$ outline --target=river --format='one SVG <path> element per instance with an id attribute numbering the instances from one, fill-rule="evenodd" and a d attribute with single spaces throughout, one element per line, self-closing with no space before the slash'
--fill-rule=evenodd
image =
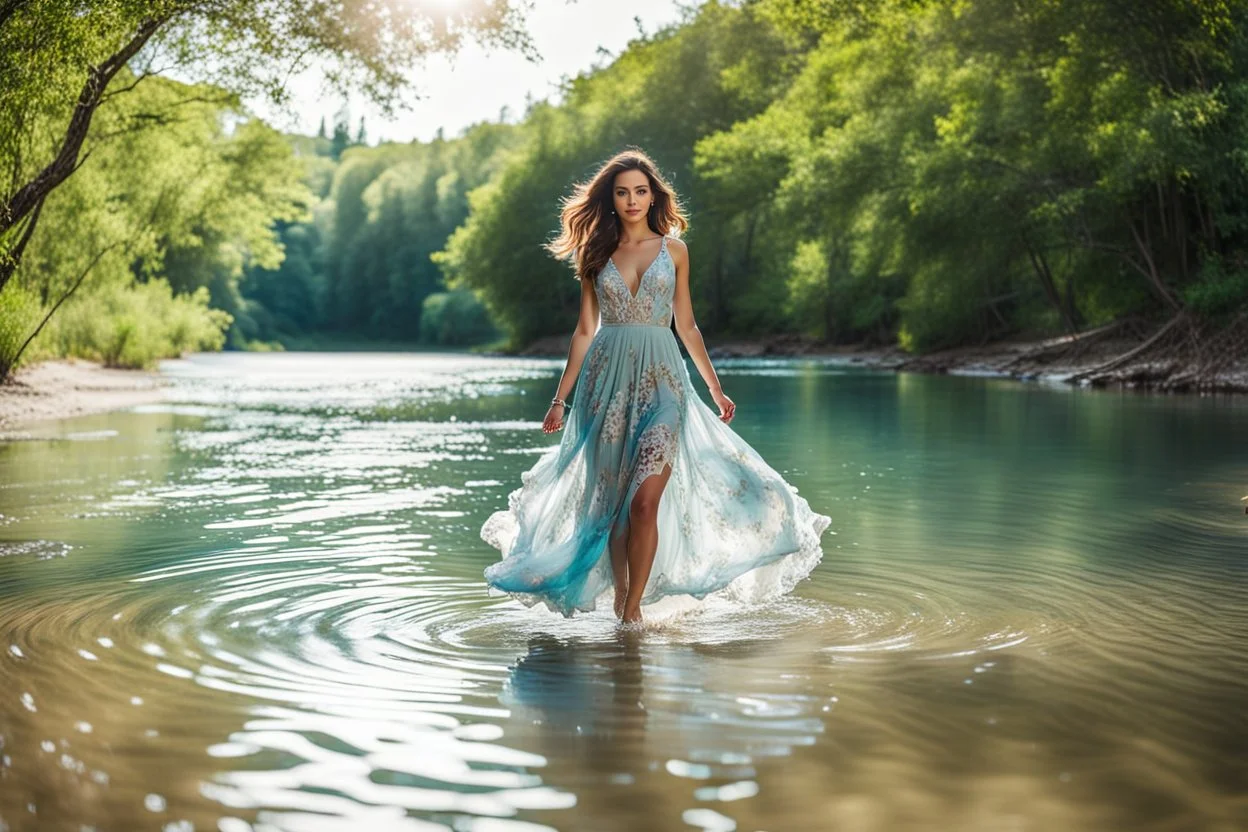
<path id="1" fill-rule="evenodd" d="M 789 598 L 757 608 L 721 604 L 634 635 L 619 634 L 609 612 L 567 619 L 486 594 L 480 571 L 498 556 L 477 532 L 554 436 L 539 426 L 563 362 L 450 354 L 207 354 L 162 365 L 172 384 L 168 403 L 34 426 L 35 439 L 0 445 L 0 830 L 544 830 L 1234 830 L 1248 827 L 1248 520 L 1238 499 L 1248 491 L 1248 404 L 1239 399 L 1137 395 L 978 378 L 868 372 L 814 359 L 720 360 L 715 364 L 739 411 L 732 425 L 819 510 L 832 516 L 822 564 Z"/>

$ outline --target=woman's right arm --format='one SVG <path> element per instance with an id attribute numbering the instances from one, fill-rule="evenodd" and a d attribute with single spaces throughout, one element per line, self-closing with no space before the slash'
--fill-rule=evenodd
<path id="1" fill-rule="evenodd" d="M 570 341 L 568 358 L 554 395 L 566 400 L 572 389 L 578 376 L 586 354 L 598 327 L 599 321 L 599 311 L 597 298 L 592 279 L 585 277 L 581 277 L 581 298 L 579 319 Z M 548 433 L 562 428 L 566 408 L 552 403 L 543 422 L 543 431 Z"/>

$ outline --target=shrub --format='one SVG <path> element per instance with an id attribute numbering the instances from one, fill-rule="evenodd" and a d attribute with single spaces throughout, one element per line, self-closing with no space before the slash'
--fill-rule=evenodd
<path id="1" fill-rule="evenodd" d="M 72 298 L 55 315 L 34 345 L 42 357 L 72 356 L 97 360 L 109 366 L 138 368 L 149 366 L 158 359 L 179 356 L 186 352 L 220 350 L 225 341 L 225 333 L 233 319 L 228 313 L 209 307 L 209 292 L 204 286 L 189 294 L 175 295 L 165 279 L 155 279 L 127 285 L 111 284 Z"/>

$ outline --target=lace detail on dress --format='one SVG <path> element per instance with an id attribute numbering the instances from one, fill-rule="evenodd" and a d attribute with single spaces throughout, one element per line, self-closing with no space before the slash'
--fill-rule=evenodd
<path id="1" fill-rule="evenodd" d="M 677 435 L 668 423 L 657 423 L 644 430 L 638 442 L 637 463 L 633 478 L 639 486 L 649 476 L 661 473 L 665 465 L 672 463 L 673 467 L 677 449 Z"/>
<path id="2" fill-rule="evenodd" d="M 643 274 L 638 284 L 636 296 L 633 295 L 623 277 L 610 259 L 600 272 L 595 284 L 603 324 L 620 324 L 625 323 L 671 325 L 670 288 L 674 279 L 674 264 L 668 251 L 667 240 L 664 236 L 657 256 Z M 651 281 L 658 285 L 650 286 Z"/>

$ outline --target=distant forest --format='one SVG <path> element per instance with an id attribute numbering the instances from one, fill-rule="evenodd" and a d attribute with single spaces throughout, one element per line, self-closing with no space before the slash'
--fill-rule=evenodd
<path id="1" fill-rule="evenodd" d="M 559 199 L 611 154 L 633 144 L 652 154 L 690 210 L 691 284 L 698 324 L 711 339 L 797 333 L 834 343 L 896 344 L 915 352 L 1004 338 L 1078 333 L 1126 318 L 1157 326 L 1179 315 L 1210 322 L 1241 320 L 1248 309 L 1248 29 L 1245 3 L 1204 0 L 1059 0 L 1030 4 L 1001 0 L 878 0 L 861 3 L 760 0 L 706 3 L 565 84 L 558 101 L 533 103 L 517 119 L 475 125 L 457 137 L 371 147 L 343 120 L 314 137 L 282 136 L 251 118 L 228 133 L 217 128 L 237 107 L 203 105 L 200 123 L 111 148 L 111 157 L 81 172 L 47 224 L 92 228 L 109 222 L 104 194 L 130 176 L 155 206 L 161 181 L 196 192 L 194 204 L 161 221 L 160 257 L 117 261 L 113 279 L 95 279 L 40 336 L 44 354 L 101 351 L 81 331 L 103 325 L 90 310 L 112 309 L 112 319 L 176 318 L 201 347 L 267 348 L 352 339 L 460 347 L 489 344 L 512 349 L 573 327 L 580 289 L 568 265 L 552 260 L 540 247 L 556 230 Z M 0 294 L 0 315 L 36 315 L 49 301 L 37 275 L 72 274 L 76 256 L 64 239 L 45 234 L 31 245 L 23 291 Z M 143 95 L 161 95 L 175 83 L 162 80 Z"/>

